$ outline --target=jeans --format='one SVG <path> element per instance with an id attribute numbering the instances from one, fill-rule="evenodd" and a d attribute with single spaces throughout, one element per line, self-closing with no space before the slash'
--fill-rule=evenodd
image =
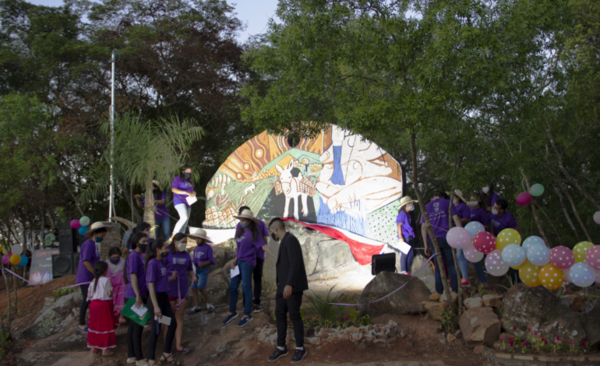
<path id="1" fill-rule="evenodd" d="M 142 346 L 142 334 L 144 327 L 133 321 L 130 319 L 127 334 L 127 344 L 128 358 L 136 357 L 136 361 L 140 361 L 144 359 L 143 355 Z M 125 303 L 130 299 L 124 299 Z"/>
<path id="2" fill-rule="evenodd" d="M 171 317 L 171 322 L 168 327 L 163 353 L 167 354 L 171 353 L 172 344 L 175 336 L 175 332 L 177 327 L 177 323 L 172 308 L 168 299 L 168 293 L 156 293 L 156 299 L 161 312 L 163 316 Z M 147 308 L 151 315 L 151 319 L 149 321 L 151 325 L 151 333 L 148 342 L 148 360 L 155 360 L 156 343 L 162 327 L 154 317 L 154 305 L 149 294 L 147 304 Z"/>
<path id="3" fill-rule="evenodd" d="M 257 262 L 253 272 L 253 288 L 254 296 L 253 303 L 259 306 L 261 302 L 262 284 L 262 278 L 263 274 L 264 260 L 257 258 Z M 245 295 L 243 292 L 243 301 L 245 304 Z"/>
<path id="4" fill-rule="evenodd" d="M 276 294 L 276 307 L 275 311 L 277 327 L 277 346 L 285 348 L 286 344 L 287 326 L 287 313 L 289 313 L 289 317 L 293 324 L 296 347 L 302 348 L 304 345 L 304 328 L 301 316 L 300 309 L 302 301 L 303 292 L 292 293 L 289 299 L 284 299 L 281 293 Z"/>
<path id="5" fill-rule="evenodd" d="M 155 235 L 158 239 L 159 230 L 161 227 L 164 234 L 165 238 L 165 239 L 169 239 L 171 235 L 171 230 L 170 225 L 171 227 L 171 221 L 169 216 L 159 220 L 155 220 L 155 224 L 159 226 L 155 231 Z"/>
<path id="6" fill-rule="evenodd" d="M 469 263 L 466 258 L 464 254 L 464 249 L 456 249 L 456 253 L 458 265 L 463 278 L 468 279 L 468 267 Z M 482 266 L 481 261 L 473 264 L 477 274 L 478 279 L 482 284 L 487 284 L 487 280 Z"/>
<path id="7" fill-rule="evenodd" d="M 86 325 L 86 313 L 88 309 L 90 303 L 86 300 L 87 298 L 89 285 L 81 285 L 80 288 L 82 296 L 82 302 L 80 306 L 79 319 L 79 325 L 83 327 L 84 326 Z"/>
<path id="8" fill-rule="evenodd" d="M 176 233 L 185 233 L 189 220 L 191 213 L 191 206 L 187 206 L 186 204 L 179 204 L 175 206 L 175 207 L 180 217 L 175 226 L 174 231 Z"/>
<path id="9" fill-rule="evenodd" d="M 400 252 L 400 261 L 401 267 L 400 271 L 405 272 L 410 274 L 410 269 L 411 265 L 414 255 L 414 250 L 412 249 L 416 244 L 416 238 L 414 237 L 408 237 L 406 243 L 410 245 L 411 247 L 410 251 L 406 254 Z"/>
<path id="10" fill-rule="evenodd" d="M 437 238 L 438 244 L 440 247 L 441 252 L 441 256 L 448 270 L 449 275 L 451 282 L 451 291 L 458 293 L 458 285 L 456 273 L 456 269 L 454 263 L 452 252 L 452 248 L 447 244 L 446 238 Z M 434 256 L 435 268 L 435 289 L 438 294 L 443 294 L 443 287 L 442 280 L 440 272 L 440 267 L 438 261 L 439 256 Z"/>
<path id="11" fill-rule="evenodd" d="M 236 306 L 238 298 L 238 290 L 241 281 L 244 295 L 244 315 L 249 316 L 252 308 L 252 276 L 255 266 L 250 266 L 247 262 L 238 260 L 237 264 L 240 269 L 240 275 L 237 276 L 231 279 L 229 288 L 230 292 L 230 304 L 229 313 L 236 313 Z"/>

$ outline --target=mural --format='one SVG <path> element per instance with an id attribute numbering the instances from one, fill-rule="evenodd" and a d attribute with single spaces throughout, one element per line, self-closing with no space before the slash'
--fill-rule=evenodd
<path id="1" fill-rule="evenodd" d="M 403 189 L 402 168 L 398 162 L 375 144 L 357 135 L 332 124 L 315 138 L 301 139 L 296 146 L 291 146 L 285 136 L 262 133 L 243 144 L 223 163 L 206 188 L 207 206 L 204 228 L 221 229 L 233 229 L 237 222 L 233 217 L 239 207 L 244 205 L 250 207 L 257 217 L 267 222 L 274 217 L 287 217 L 304 222 L 332 226 L 376 241 L 389 243 L 397 241 L 395 219 Z"/>

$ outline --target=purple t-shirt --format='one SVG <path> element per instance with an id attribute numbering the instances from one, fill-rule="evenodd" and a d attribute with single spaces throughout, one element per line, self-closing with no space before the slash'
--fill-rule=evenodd
<path id="1" fill-rule="evenodd" d="M 484 225 L 489 225 L 489 214 L 482 208 L 478 208 L 474 209 L 470 209 L 470 217 L 471 221 L 475 221 L 480 223 Z"/>
<path id="2" fill-rule="evenodd" d="M 126 286 L 124 294 L 124 298 L 131 298 L 136 296 L 132 286 L 131 279 L 131 274 L 136 274 L 140 295 L 144 299 L 148 294 L 148 290 L 146 282 L 146 275 L 144 265 L 144 260 L 142 255 L 136 251 L 132 251 L 127 258 L 126 263 L 126 273 L 128 282 Z"/>
<path id="3" fill-rule="evenodd" d="M 490 213 L 490 222 L 493 228 L 493 233 L 496 237 L 504 228 L 510 228 L 514 229 L 518 227 L 517 222 L 513 215 L 506 211 L 501 217 Z"/>
<path id="4" fill-rule="evenodd" d="M 168 217 L 168 212 L 166 206 L 166 196 L 165 192 L 161 192 L 161 200 L 165 200 L 165 203 L 161 204 L 156 204 L 155 202 L 155 206 L 156 210 L 154 214 L 155 218 L 155 220 L 162 220 Z M 140 203 L 145 206 L 145 200 L 144 200 Z"/>
<path id="5" fill-rule="evenodd" d="M 177 175 L 172 182 L 172 188 L 192 193 L 194 191 L 193 184 L 186 178 L 182 179 Z M 174 193 L 173 196 L 174 202 L 174 206 L 180 204 L 184 204 L 189 207 L 189 205 L 186 200 L 187 195 L 178 194 Z"/>
<path id="6" fill-rule="evenodd" d="M 169 249 L 169 254 L 166 259 L 166 266 L 169 277 L 174 271 L 178 272 L 178 279 L 169 282 L 169 297 L 178 297 L 185 298 L 188 294 L 188 271 L 192 271 L 192 263 L 190 255 L 187 251 L 172 253 Z M 179 293 L 178 290 L 178 284 L 179 286 Z"/>
<path id="7" fill-rule="evenodd" d="M 212 247 L 205 243 L 202 245 L 194 247 L 193 256 L 193 263 L 197 266 L 202 262 L 206 262 L 208 261 L 214 265 L 215 263 Z M 200 267 L 203 268 L 205 267 Z"/>
<path id="8" fill-rule="evenodd" d="M 456 214 L 458 215 L 460 219 L 468 219 L 470 220 L 471 215 L 471 211 L 467 205 L 463 203 L 461 203 L 457 205 L 453 208 L 456 210 Z"/>
<path id="9" fill-rule="evenodd" d="M 89 271 L 84 265 L 84 261 L 89 261 L 92 266 L 99 261 L 99 255 L 98 250 L 96 244 L 93 240 L 89 239 L 82 244 L 80 251 L 80 256 L 76 278 L 76 284 L 93 281 L 95 275 Z"/>
<path id="10" fill-rule="evenodd" d="M 156 293 L 169 293 L 169 282 L 168 278 L 171 277 L 167 274 L 167 270 L 162 261 L 154 258 L 149 261 L 149 262 L 146 268 L 146 283 L 148 287 L 151 282 L 154 282 L 154 288 Z"/>
<path id="11" fill-rule="evenodd" d="M 269 237 L 269 234 L 266 225 L 262 220 L 258 220 L 259 221 L 258 228 L 259 232 L 260 232 L 262 237 Z M 257 258 L 258 258 L 264 261 L 265 259 L 265 252 L 262 250 L 258 250 L 257 253 Z M 238 223 L 236 227 L 236 232 L 241 229 L 240 223 Z"/>
<path id="12" fill-rule="evenodd" d="M 431 202 L 426 205 L 426 210 L 429 216 L 431 222 L 432 228 L 437 238 L 446 238 L 446 235 L 449 229 L 449 221 L 448 214 L 451 204 L 449 200 L 441 198 L 438 198 Z M 421 215 L 420 224 L 426 223 L 423 215 Z M 456 215 L 456 212 L 454 206 L 452 206 L 452 216 Z"/>
<path id="13" fill-rule="evenodd" d="M 413 229 L 410 224 L 410 218 L 407 212 L 402 209 L 399 213 L 396 219 L 396 224 L 402 224 L 401 228 L 403 239 L 407 239 L 411 237 L 415 237 L 415 234 Z M 400 233 L 397 234 L 400 235 Z"/>
<path id="14" fill-rule="evenodd" d="M 246 262 L 252 266 L 256 266 L 257 251 L 262 251 L 261 247 L 265 245 L 263 238 L 258 234 L 256 240 L 252 240 L 252 233 L 248 230 L 243 230 L 243 231 L 240 237 L 235 239 L 237 243 L 238 249 L 236 255 L 237 258 Z"/>

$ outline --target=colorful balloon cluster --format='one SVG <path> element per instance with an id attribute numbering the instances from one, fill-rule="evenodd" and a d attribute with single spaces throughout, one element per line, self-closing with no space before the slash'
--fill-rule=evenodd
<path id="1" fill-rule="evenodd" d="M 520 206 L 524 206 L 526 205 L 531 201 L 532 197 L 537 197 L 541 196 L 544 192 L 544 188 L 542 184 L 537 183 L 533 185 L 530 188 L 529 192 L 523 192 L 518 195 L 517 196 L 516 201 Z"/>
<path id="2" fill-rule="evenodd" d="M 556 290 L 566 281 L 581 287 L 591 286 L 595 282 L 600 283 L 600 245 L 594 245 L 589 242 L 579 242 L 572 250 L 562 245 L 549 250 L 543 239 L 537 236 L 531 236 L 525 239 L 521 246 L 521 236 L 515 229 L 505 229 L 500 232 L 497 238 L 490 233 L 484 231 L 484 226 L 476 222 L 471 222 L 463 228 L 453 227 L 448 233 L 446 238 L 449 245 L 454 248 L 464 250 L 465 258 L 470 262 L 475 263 L 481 261 L 486 254 L 485 266 L 489 274 L 497 277 L 505 275 L 508 271 L 509 267 L 519 271 L 521 280 L 530 287 L 542 286 L 551 290 Z"/>
<path id="3" fill-rule="evenodd" d="M 71 228 L 76 229 L 77 229 L 79 234 L 81 235 L 85 235 L 89 229 L 88 226 L 90 223 L 90 218 L 86 216 L 84 216 L 78 220 L 76 219 L 72 220 L 70 223 Z"/>
<path id="4" fill-rule="evenodd" d="M 11 247 L 9 252 L 5 253 L 2 258 L 3 264 L 8 265 L 14 265 L 23 266 L 27 265 L 29 260 L 23 253 L 23 248 L 20 244 L 16 244 Z"/>

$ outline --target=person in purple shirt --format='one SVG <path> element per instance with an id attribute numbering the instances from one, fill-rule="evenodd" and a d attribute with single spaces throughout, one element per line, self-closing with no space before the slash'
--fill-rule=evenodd
<path id="1" fill-rule="evenodd" d="M 171 238 L 171 227 L 170 216 L 168 215 L 168 211 L 166 207 L 166 193 L 162 191 L 159 183 L 155 180 L 152 181 L 153 189 L 154 213 L 155 223 L 158 227 L 155 232 L 157 238 L 159 233 L 159 228 L 163 228 L 162 229 L 165 239 Z M 140 195 L 135 195 L 137 206 L 140 208 L 144 208 L 145 200 L 140 201 Z"/>
<path id="2" fill-rule="evenodd" d="M 190 180 L 192 175 L 192 169 L 189 165 L 185 165 L 180 170 L 180 175 L 175 177 L 172 182 L 173 204 L 179 215 L 179 219 L 176 224 L 172 236 L 177 233 L 185 233 L 191 213 L 191 207 L 185 198 L 190 197 L 195 197 L 196 195 L 193 185 Z"/>
<path id="3" fill-rule="evenodd" d="M 435 236 L 441 251 L 440 255 L 448 269 L 451 282 L 452 291 L 458 293 L 458 286 L 455 267 L 452 253 L 452 249 L 446 241 L 446 236 L 449 229 L 449 214 L 451 211 L 452 219 L 456 226 L 462 227 L 460 220 L 454 208 L 448 199 L 444 199 L 445 193 L 440 191 L 434 193 L 432 200 L 425 207 L 431 224 L 431 228 Z M 435 268 L 435 287 L 438 301 L 443 291 L 443 287 L 438 259 L 434 256 Z M 425 254 L 431 257 L 432 253 L 429 247 L 428 234 L 428 229 L 423 214 L 420 221 L 421 225 L 421 232 L 424 240 Z"/>
<path id="4" fill-rule="evenodd" d="M 470 209 L 470 217 L 471 221 L 475 221 L 481 223 L 488 232 L 489 230 L 489 218 L 490 214 L 484 209 L 484 204 L 479 198 L 474 195 L 472 195 L 467 203 Z"/>
<path id="5" fill-rule="evenodd" d="M 174 358 L 171 349 L 177 326 L 177 322 L 168 298 L 169 288 L 169 282 L 177 279 L 178 273 L 176 270 L 169 276 L 162 260 L 169 254 L 166 240 L 158 239 L 152 242 L 146 254 L 145 261 L 146 284 L 148 288 L 149 297 L 147 301 L 147 308 L 151 315 L 150 323 L 151 327 L 151 332 L 148 342 L 148 359 L 153 365 L 155 362 L 155 353 L 157 340 L 161 330 L 161 326 L 160 319 L 163 315 L 171 319 L 166 335 L 163 353 L 160 359 L 160 363 L 180 364 Z"/>
<path id="6" fill-rule="evenodd" d="M 80 306 L 79 321 L 78 329 L 84 333 L 88 333 L 88 328 L 86 325 L 86 313 L 90 303 L 86 300 L 89 286 L 89 283 L 95 278 L 94 274 L 93 265 L 100 260 L 97 244 L 103 241 L 111 227 L 106 225 L 104 222 L 94 222 L 91 226 L 87 233 L 85 235 L 88 239 L 81 245 L 80 252 L 80 256 L 76 278 L 76 284 L 80 284 L 80 288 L 82 295 L 82 302 Z"/>
<path id="7" fill-rule="evenodd" d="M 196 229 L 196 231 L 187 235 L 189 239 L 196 242 L 197 246 L 193 249 L 192 260 L 195 267 L 197 282 L 192 285 L 192 288 L 194 300 L 194 306 L 189 314 L 193 315 L 201 311 L 199 297 L 199 292 L 201 293 L 207 305 L 207 311 L 211 311 L 215 310 L 207 290 L 207 282 L 210 270 L 210 266 L 215 264 L 212 247 L 208 244 L 213 242 L 208 237 L 204 229 Z"/>
<path id="8" fill-rule="evenodd" d="M 148 223 L 142 221 L 137 224 L 135 228 L 133 228 L 130 236 L 129 237 L 127 241 L 127 247 L 128 251 L 134 250 L 132 248 L 131 240 L 136 233 L 141 233 L 149 237 L 151 225 Z M 145 254 L 147 249 L 148 244 L 150 243 L 150 239 L 144 244 L 139 244 L 141 251 L 142 254 Z"/>
<path id="9" fill-rule="evenodd" d="M 400 250 L 400 273 L 410 275 L 410 268 L 414 255 L 413 249 L 417 244 L 416 236 L 413 228 L 411 222 L 410 212 L 414 210 L 414 203 L 419 202 L 406 195 L 400 201 L 399 212 L 397 216 L 396 221 L 398 232 L 398 237 L 400 241 L 410 245 L 409 253 L 405 254 Z"/>
<path id="10" fill-rule="evenodd" d="M 190 349 L 181 346 L 184 322 L 183 324 L 183 318 L 187 303 L 188 291 L 188 277 L 192 277 L 195 284 L 197 281 L 193 271 L 192 260 L 189 253 L 186 251 L 187 243 L 187 238 L 185 234 L 178 233 L 173 238 L 169 247 L 169 254 L 166 259 L 166 268 L 169 273 L 177 272 L 178 280 L 169 283 L 169 301 L 174 312 L 178 325 L 176 330 L 175 339 L 176 348 L 177 352 L 184 354 L 188 353 Z"/>
<path id="11" fill-rule="evenodd" d="M 131 251 L 126 260 L 124 271 L 124 281 L 126 285 L 124 296 L 125 304 L 132 298 L 136 299 L 134 306 L 139 307 L 143 306 L 147 299 L 148 291 L 146 279 L 144 260 L 142 253 L 142 245 L 146 246 L 148 242 L 148 238 L 145 233 L 138 232 L 133 234 L 130 241 L 131 245 Z M 136 322 L 130 321 L 128 326 L 127 339 L 128 358 L 126 363 L 130 364 L 135 362 L 141 365 L 144 361 L 142 346 L 142 337 L 143 327 Z"/>
<path id="12" fill-rule="evenodd" d="M 497 194 L 494 191 L 494 187 L 492 183 L 483 186 L 480 194 L 481 200 L 482 200 L 484 204 L 484 208 L 488 213 L 491 212 L 492 208 L 496 202 L 499 198 Z"/>
<path id="13" fill-rule="evenodd" d="M 243 291 L 245 296 L 244 307 L 244 315 L 238 324 L 238 327 L 243 327 L 253 319 L 251 315 L 252 305 L 252 276 L 257 260 L 257 251 L 262 250 L 266 251 L 271 255 L 275 256 L 264 241 L 258 228 L 259 220 L 255 218 L 251 210 L 245 208 L 242 213 L 234 217 L 240 220 L 240 229 L 236 231 L 235 238 L 238 248 L 236 254 L 236 258 L 233 262 L 231 268 L 234 269 L 239 265 L 240 275 L 231 278 L 229 287 L 230 293 L 230 305 L 229 312 L 222 324 L 227 324 L 237 317 L 236 307 L 238 298 L 238 290 L 241 282 L 243 285 Z"/>
<path id="14" fill-rule="evenodd" d="M 501 231 L 507 228 L 515 229 L 518 233 L 518 224 L 514 216 L 507 211 L 508 206 L 508 202 L 504 199 L 498 199 L 492 208 L 490 218 L 490 226 L 491 232 L 494 236 L 498 236 Z M 509 268 L 508 274 L 511 276 L 513 283 L 519 283 L 520 281 L 519 272 L 513 268 Z"/>

